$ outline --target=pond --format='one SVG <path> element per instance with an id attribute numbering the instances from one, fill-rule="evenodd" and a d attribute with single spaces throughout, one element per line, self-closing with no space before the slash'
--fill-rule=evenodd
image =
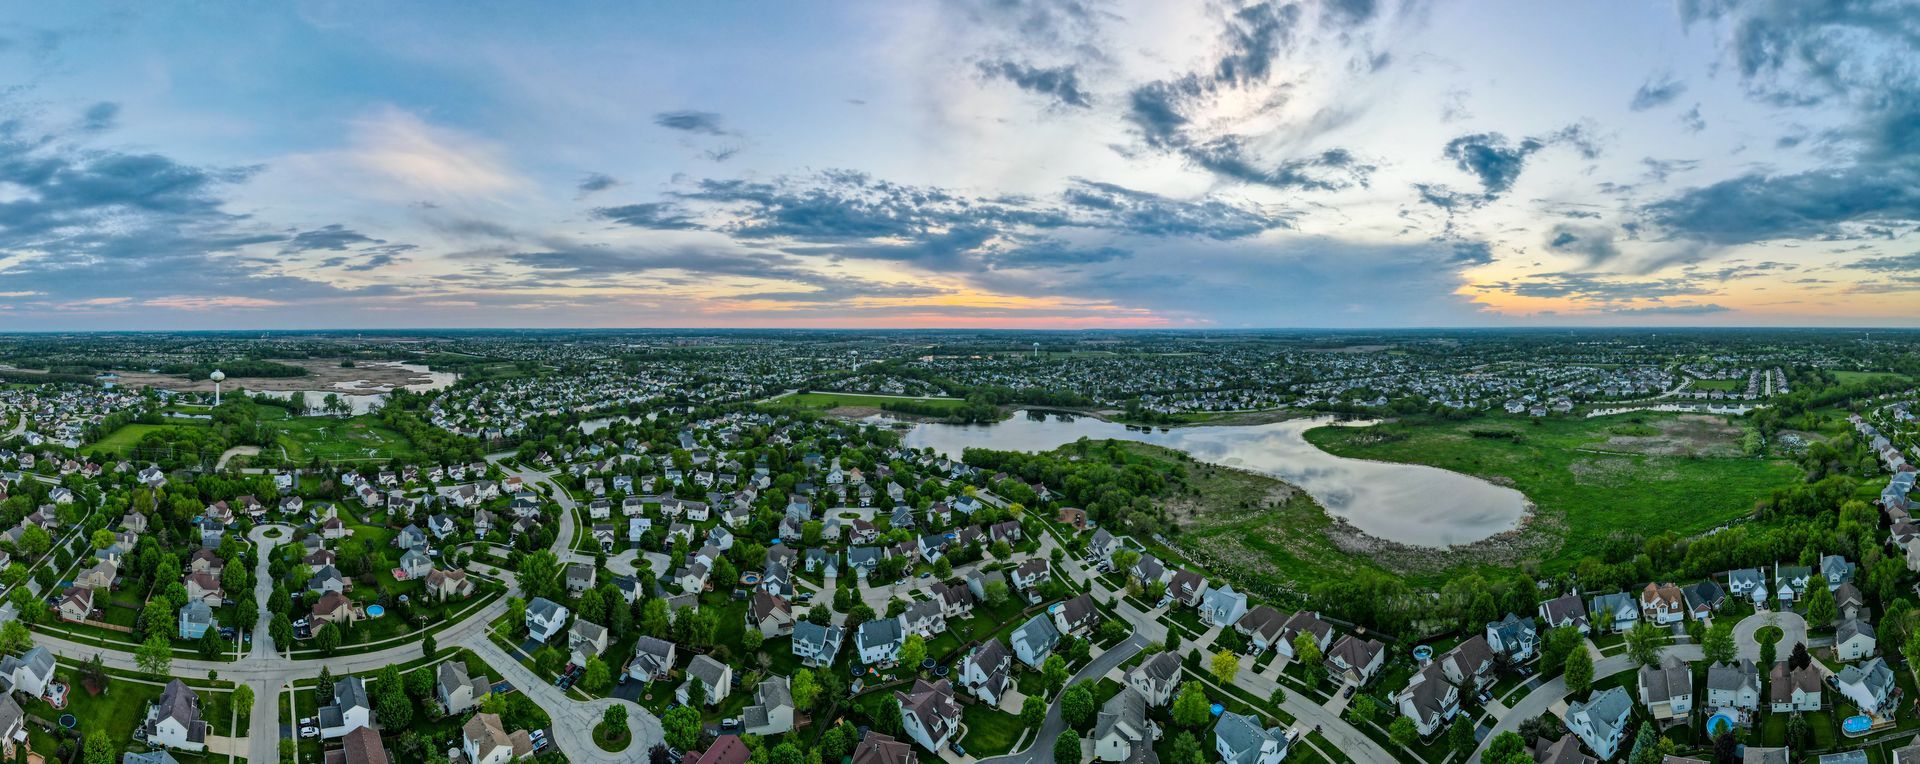
<path id="1" fill-rule="evenodd" d="M 1302 433 L 1317 426 L 1336 426 L 1331 418 L 1321 417 L 1247 426 L 1198 426 L 1146 431 L 1088 417 L 1069 417 L 1020 411 L 1008 420 L 986 425 L 914 424 L 902 440 L 911 448 L 927 447 L 955 459 L 968 447 L 1036 452 L 1050 450 L 1082 438 L 1132 440 L 1183 450 L 1199 460 L 1273 476 L 1304 489 L 1332 514 L 1371 536 L 1411 545 L 1440 547 L 1474 542 L 1517 527 L 1530 506 L 1521 492 L 1473 477 L 1433 467 L 1358 460 L 1334 456 L 1307 442 Z"/>

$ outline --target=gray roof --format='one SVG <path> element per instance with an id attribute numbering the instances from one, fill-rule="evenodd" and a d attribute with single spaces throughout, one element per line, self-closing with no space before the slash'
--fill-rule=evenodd
<path id="1" fill-rule="evenodd" d="M 856 632 L 856 645 L 862 650 L 872 647 L 895 644 L 903 640 L 904 634 L 900 620 L 896 618 L 882 618 L 860 624 Z"/>
<path id="2" fill-rule="evenodd" d="M 1059 641 L 1060 635 L 1049 617 L 1043 613 L 1034 616 L 1014 631 L 1010 636 L 1010 641 L 1016 648 L 1023 644 L 1028 645 L 1031 653 L 1043 653 L 1052 649 Z"/>
<path id="3" fill-rule="evenodd" d="M 1145 734 L 1145 713 L 1146 705 L 1144 697 L 1134 689 L 1129 687 L 1122 689 L 1105 703 L 1098 715 L 1092 738 L 1098 740 L 1107 736 L 1117 724 L 1127 723 L 1134 731 Z"/>
<path id="4" fill-rule="evenodd" d="M 1282 741 L 1282 749 L 1285 749 L 1285 732 L 1279 728 L 1264 729 L 1257 718 L 1237 714 L 1230 711 L 1223 711 L 1215 725 L 1214 732 L 1217 741 L 1225 743 L 1228 749 L 1234 752 L 1233 758 L 1228 760 L 1228 764 L 1254 764 L 1259 758 L 1259 753 L 1264 742 L 1270 739 Z"/>
<path id="5" fill-rule="evenodd" d="M 1706 676 L 1706 685 L 1710 690 L 1738 691 L 1748 687 L 1758 690 L 1759 682 L 1757 668 L 1751 661 L 1743 659 L 1733 664 L 1717 663 L 1709 667 Z"/>
<path id="6" fill-rule="evenodd" d="M 528 614 L 544 621 L 551 622 L 558 616 L 561 606 L 557 603 L 542 597 L 536 597 L 527 604 L 526 610 Z"/>
<path id="7" fill-rule="evenodd" d="M 1691 695 L 1692 674 L 1687 664 L 1670 655 L 1663 659 L 1661 667 L 1644 666 L 1639 670 L 1639 682 L 1646 694 L 1644 701 L 1648 703 L 1656 703 L 1666 701 L 1678 696 Z"/>
<path id="8" fill-rule="evenodd" d="M 1586 702 L 1576 702 L 1570 705 L 1567 712 L 1568 717 L 1585 714 L 1596 733 L 1603 738 L 1611 738 L 1618 734 L 1629 718 L 1633 702 L 1626 692 L 1617 686 L 1604 691 L 1593 693 Z"/>
<path id="9" fill-rule="evenodd" d="M 711 696 L 711 691 L 722 684 L 727 669 L 726 665 L 706 655 L 698 655 L 689 664 L 686 670 L 687 677 L 699 679 Z"/>
<path id="10" fill-rule="evenodd" d="M 1843 644 L 1857 635 L 1866 637 L 1871 640 L 1877 640 L 1876 633 L 1872 624 L 1857 618 L 1852 618 L 1842 622 L 1836 630 L 1835 645 Z"/>
<path id="11" fill-rule="evenodd" d="M 355 676 L 350 676 L 336 682 L 334 688 L 335 704 L 345 709 L 358 708 L 372 709 L 362 678 Z"/>
<path id="12" fill-rule="evenodd" d="M 1877 698 L 1883 698 L 1896 681 L 1894 675 L 1883 659 L 1876 657 L 1859 664 L 1847 666 L 1834 677 L 1838 684 L 1859 684 L 1865 687 Z"/>

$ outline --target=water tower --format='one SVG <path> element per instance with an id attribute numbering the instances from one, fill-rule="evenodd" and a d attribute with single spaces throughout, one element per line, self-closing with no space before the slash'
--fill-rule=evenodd
<path id="1" fill-rule="evenodd" d="M 215 383 L 215 398 L 214 405 L 216 408 L 220 405 L 221 395 L 221 383 L 226 377 L 225 373 L 217 369 L 208 376 Z"/>

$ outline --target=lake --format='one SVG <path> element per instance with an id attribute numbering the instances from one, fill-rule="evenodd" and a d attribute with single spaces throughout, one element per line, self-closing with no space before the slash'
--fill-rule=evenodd
<path id="1" fill-rule="evenodd" d="M 1340 426 L 1325 417 L 1243 426 L 1191 426 L 1146 432 L 1088 417 L 1065 418 L 1019 411 L 1009 420 L 987 425 L 916 423 L 905 435 L 903 444 L 915 448 L 929 447 L 956 460 L 969 447 L 1035 452 L 1050 450 L 1082 438 L 1132 440 L 1182 450 L 1200 460 L 1268 475 L 1298 486 L 1314 497 L 1330 513 L 1371 536 L 1411 545 L 1437 547 L 1471 543 L 1517 527 L 1529 508 L 1522 493 L 1471 476 L 1431 467 L 1351 459 L 1326 453 L 1304 439 L 1303 432 L 1318 426 Z"/>

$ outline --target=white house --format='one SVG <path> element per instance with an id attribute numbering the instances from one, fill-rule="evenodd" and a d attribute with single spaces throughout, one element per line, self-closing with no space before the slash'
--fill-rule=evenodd
<path id="1" fill-rule="evenodd" d="M 1568 728 L 1602 760 L 1611 760 L 1618 751 L 1633 708 L 1633 701 L 1623 689 L 1615 687 L 1592 694 L 1586 702 L 1574 702 L 1568 708 L 1564 719 Z"/>

